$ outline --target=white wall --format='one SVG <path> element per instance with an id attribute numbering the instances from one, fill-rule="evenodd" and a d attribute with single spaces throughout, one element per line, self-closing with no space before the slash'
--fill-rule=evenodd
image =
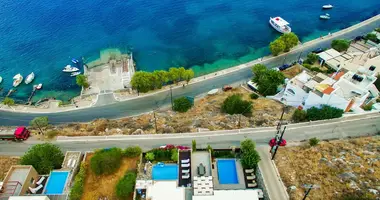
<path id="1" fill-rule="evenodd" d="M 308 95 L 303 89 L 288 82 L 288 83 L 285 89 L 284 94 L 282 97 L 282 100 L 281 100 L 284 104 L 296 107 L 303 104 L 301 103 L 305 100 Z M 294 94 L 288 91 L 291 90 L 293 90 L 295 94 Z"/>

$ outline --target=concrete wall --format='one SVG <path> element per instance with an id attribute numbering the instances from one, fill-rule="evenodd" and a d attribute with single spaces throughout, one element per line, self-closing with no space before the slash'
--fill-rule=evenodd
<path id="1" fill-rule="evenodd" d="M 36 187 L 36 184 L 35 184 L 38 180 L 39 175 L 35 169 L 33 168 L 35 167 L 30 166 L 30 170 L 29 173 L 26 178 L 24 184 L 23 182 L 22 188 L 20 194 L 21 195 L 26 194 L 26 193 L 29 189 L 27 188 L 32 187 L 32 188 Z M 32 180 L 33 178 L 33 182 Z"/>
<path id="2" fill-rule="evenodd" d="M 294 85 L 289 82 L 286 87 L 284 91 L 284 95 L 283 95 L 281 100 L 287 105 L 297 107 L 300 105 L 302 105 L 303 101 L 307 98 L 308 94 L 303 89 L 298 86 Z M 291 93 L 290 90 L 294 91 L 295 94 Z"/>

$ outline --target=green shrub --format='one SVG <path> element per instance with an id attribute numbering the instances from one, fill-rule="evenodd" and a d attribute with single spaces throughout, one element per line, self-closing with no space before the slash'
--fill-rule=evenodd
<path id="1" fill-rule="evenodd" d="M 147 154 L 146 152 L 145 158 L 149 161 L 153 161 L 155 158 L 155 154 L 152 152 L 148 152 Z"/>
<path id="2" fill-rule="evenodd" d="M 171 152 L 171 160 L 177 162 L 178 160 L 178 150 L 175 148 L 176 149 L 172 149 Z"/>
<path id="3" fill-rule="evenodd" d="M 50 139 L 54 138 L 55 136 L 59 135 L 60 132 L 57 130 L 51 130 L 47 132 L 46 131 L 46 136 Z"/>
<path id="4" fill-rule="evenodd" d="M 376 101 L 378 103 L 380 103 L 380 98 L 377 98 Z"/>
<path id="5" fill-rule="evenodd" d="M 371 104 L 367 104 L 367 105 L 362 106 L 363 110 L 368 111 L 372 110 L 372 105 Z"/>
<path id="6" fill-rule="evenodd" d="M 142 149 L 138 146 L 133 146 L 126 148 L 124 151 L 124 155 L 127 157 L 133 158 L 138 156 L 142 153 Z"/>
<path id="7" fill-rule="evenodd" d="M 251 99 L 258 99 L 259 97 L 259 95 L 255 93 L 251 93 L 250 96 Z"/>
<path id="8" fill-rule="evenodd" d="M 307 121 L 307 112 L 303 110 L 297 109 L 296 109 L 293 114 L 292 116 L 292 120 L 297 123 L 299 122 L 303 122 Z"/>
<path id="9" fill-rule="evenodd" d="M 134 191 L 134 189 L 136 181 L 137 176 L 136 173 L 132 172 L 127 172 L 119 181 L 116 186 L 115 191 L 116 189 L 116 194 L 119 199 L 127 199 Z"/>
<path id="10" fill-rule="evenodd" d="M 235 158 L 236 156 L 236 154 L 231 151 L 212 151 L 212 156 L 215 158 Z"/>
<path id="11" fill-rule="evenodd" d="M 337 108 L 326 105 L 322 105 L 321 108 L 313 107 L 307 110 L 307 119 L 312 121 L 319 120 L 330 119 L 342 117 L 342 116 L 344 112 L 342 109 Z"/>
<path id="12" fill-rule="evenodd" d="M 258 153 L 255 148 L 255 143 L 250 139 L 245 139 L 245 140 L 241 142 L 241 160 L 240 158 L 241 163 L 244 168 L 256 168 L 256 167 L 258 163 L 261 159 Z"/>
<path id="13" fill-rule="evenodd" d="M 273 95 L 277 93 L 278 86 L 279 86 L 284 83 L 285 77 L 283 73 L 275 70 L 269 69 L 264 65 L 260 64 L 255 64 L 252 69 L 253 75 L 252 82 L 256 83 L 258 87 L 257 89 L 259 94 L 263 95 L 264 96 Z"/>
<path id="14" fill-rule="evenodd" d="M 376 43 L 379 43 L 379 40 L 376 35 L 377 34 L 369 33 L 365 36 L 366 41 L 367 40 L 369 40 Z"/>
<path id="15" fill-rule="evenodd" d="M 207 145 L 207 149 L 209 153 L 210 151 L 211 155 L 213 155 L 214 150 L 213 149 L 211 146 L 212 145 Z"/>
<path id="16" fill-rule="evenodd" d="M 7 97 L 5 97 L 2 102 L 5 106 L 6 105 L 10 106 L 15 105 L 15 101 L 11 98 Z"/>
<path id="17" fill-rule="evenodd" d="M 59 147 L 53 144 L 49 143 L 46 143 L 42 144 L 38 144 L 33 146 L 21 157 L 20 164 L 23 165 L 31 165 L 35 168 L 39 175 L 40 174 L 47 174 L 52 170 L 61 168 L 62 163 L 64 158 L 64 156 L 62 152 Z"/>
<path id="18" fill-rule="evenodd" d="M 309 53 L 307 56 L 307 59 L 304 61 L 309 64 L 314 64 L 318 59 L 319 58 L 317 54 L 313 53 Z"/>
<path id="19" fill-rule="evenodd" d="M 195 152 L 197 147 L 196 146 L 196 140 L 192 140 L 192 151 Z"/>
<path id="20" fill-rule="evenodd" d="M 82 163 L 80 167 L 80 169 L 78 173 L 75 177 L 73 185 L 70 191 L 69 198 L 71 200 L 80 200 L 81 198 L 83 193 L 83 189 L 86 175 L 86 169 L 87 167 L 85 163 Z"/>
<path id="21" fill-rule="evenodd" d="M 95 153 L 93 157 L 91 158 L 90 163 L 91 168 L 93 172 L 97 175 L 98 175 L 107 174 L 105 175 L 111 174 L 118 170 L 121 164 L 122 154 L 122 153 L 121 149 L 117 148 L 112 148 L 110 149 L 103 149 Z"/>
<path id="22" fill-rule="evenodd" d="M 339 40 L 333 40 L 331 44 L 331 47 L 337 51 L 341 52 L 346 51 L 349 47 L 350 46 L 350 42 L 347 40 L 341 39 L 337 39 Z"/>
<path id="23" fill-rule="evenodd" d="M 181 97 L 176 99 L 175 99 L 173 103 L 174 103 L 173 106 L 173 110 L 176 111 L 180 112 L 184 113 L 182 112 L 187 112 L 192 106 L 192 104 L 190 100 L 185 97 Z"/>
<path id="24" fill-rule="evenodd" d="M 310 139 L 309 138 L 309 142 L 310 146 L 314 146 L 319 145 L 317 144 L 321 141 L 315 137 L 314 137 Z"/>
<path id="25" fill-rule="evenodd" d="M 226 98 L 223 103 L 221 108 L 224 113 L 233 114 L 241 114 L 246 115 L 251 114 L 252 102 L 247 101 L 242 99 L 241 95 L 235 94 Z"/>

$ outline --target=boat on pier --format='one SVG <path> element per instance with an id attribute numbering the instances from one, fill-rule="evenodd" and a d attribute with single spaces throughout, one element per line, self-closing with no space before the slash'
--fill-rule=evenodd
<path id="1" fill-rule="evenodd" d="M 14 80 L 13 83 L 13 87 L 16 87 L 20 85 L 23 79 L 23 78 L 21 74 L 18 74 L 14 76 L 13 79 Z"/>
<path id="2" fill-rule="evenodd" d="M 34 72 L 33 72 L 27 76 L 25 80 L 25 84 L 29 84 L 30 83 L 34 80 L 35 76 Z"/>

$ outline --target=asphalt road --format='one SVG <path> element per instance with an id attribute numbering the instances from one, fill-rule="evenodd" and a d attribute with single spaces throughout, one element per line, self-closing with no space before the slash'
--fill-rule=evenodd
<path id="1" fill-rule="evenodd" d="M 4 111 L 0 111 L 0 125 L 27 125 L 32 118 L 39 116 L 48 116 L 51 123 L 54 124 L 74 122 L 87 122 L 99 118 L 108 118 L 110 119 L 136 115 L 147 112 L 162 106 L 169 105 L 170 103 L 170 94 L 167 90 L 153 95 L 145 96 L 136 99 L 104 105 L 107 98 L 102 98 L 101 106 L 97 106 L 89 108 L 57 113 L 42 114 L 30 113 L 20 113 Z M 194 83 L 183 88 L 182 87 L 173 89 L 173 98 L 184 96 L 190 96 L 195 97 L 198 95 L 203 94 L 215 88 L 220 88 L 228 84 L 239 82 L 243 82 L 251 78 L 252 75 L 250 67 L 246 67 L 234 72 L 199 82 Z M 326 48 L 330 47 L 331 41 L 336 38 L 334 33 L 333 36 L 323 39 L 311 45 L 303 46 L 292 51 L 286 54 L 281 55 L 271 59 L 255 62 L 246 63 L 245 66 L 251 66 L 257 63 L 261 63 L 270 68 L 281 66 L 284 63 L 289 63 L 298 60 L 299 56 L 303 57 L 316 48 Z M 338 38 L 352 39 L 357 36 L 365 34 L 380 26 L 380 20 L 377 20 L 351 31 L 346 31 Z"/>

